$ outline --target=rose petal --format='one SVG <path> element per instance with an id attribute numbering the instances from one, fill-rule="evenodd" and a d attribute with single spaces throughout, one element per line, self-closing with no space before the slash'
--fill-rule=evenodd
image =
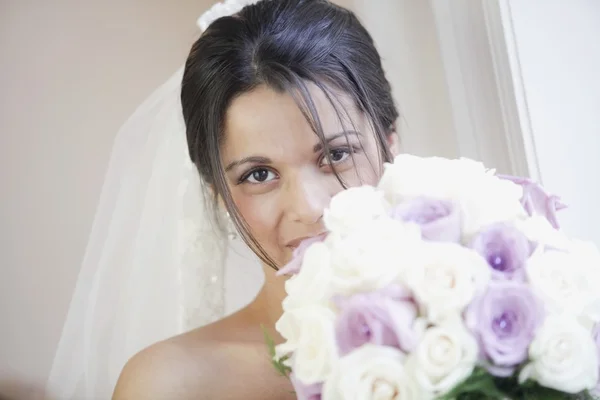
<path id="1" fill-rule="evenodd" d="M 556 230 L 560 227 L 557 216 L 557 212 L 568 207 L 561 201 L 559 196 L 550 194 L 538 183 L 528 178 L 519 177 L 504 175 L 498 175 L 499 177 L 513 182 L 522 186 L 523 190 L 523 196 L 521 201 L 523 206 L 530 216 L 537 215 L 543 215 L 552 225 Z"/>
<path id="2" fill-rule="evenodd" d="M 297 248 L 293 251 L 292 258 L 287 264 L 278 270 L 276 274 L 277 276 L 288 275 L 293 275 L 297 274 L 300 270 L 302 265 L 303 258 L 306 251 L 312 244 L 324 241 L 327 235 L 318 235 L 307 239 L 301 242 Z"/>
<path id="3" fill-rule="evenodd" d="M 469 328 L 476 336 L 480 344 L 481 356 L 489 372 L 496 376 L 504 376 L 511 375 L 515 368 L 527 358 L 528 347 L 543 319 L 544 315 L 542 306 L 529 287 L 525 283 L 510 281 L 492 281 L 485 293 L 474 300 L 465 313 L 465 320 Z"/>
<path id="4" fill-rule="evenodd" d="M 459 209 L 452 202 L 426 197 L 418 197 L 400 204 L 393 209 L 391 213 L 392 218 L 401 220 L 405 222 L 414 222 L 420 226 L 423 238 L 433 241 L 454 242 L 459 242 L 461 237 L 461 221 Z"/>
<path id="5" fill-rule="evenodd" d="M 511 279 L 524 280 L 525 276 L 523 267 L 526 261 L 532 252 L 533 246 L 521 231 L 511 225 L 502 223 L 498 223 L 489 226 L 475 237 L 470 247 L 479 253 L 488 263 L 492 270 L 492 277 L 498 279 L 502 278 Z"/>
<path id="6" fill-rule="evenodd" d="M 290 379 L 294 389 L 297 400 L 321 400 L 322 384 L 315 384 L 307 385 L 302 382 L 292 373 L 290 375 Z"/>
<path id="7" fill-rule="evenodd" d="M 417 339 L 413 325 L 418 312 L 415 305 L 409 298 L 404 296 L 406 292 L 400 289 L 391 288 L 379 292 L 363 293 L 354 295 L 347 298 L 339 299 L 336 302 L 340 310 L 336 325 L 336 334 L 340 353 L 343 355 L 367 343 L 395 347 L 408 352 L 415 347 Z"/>

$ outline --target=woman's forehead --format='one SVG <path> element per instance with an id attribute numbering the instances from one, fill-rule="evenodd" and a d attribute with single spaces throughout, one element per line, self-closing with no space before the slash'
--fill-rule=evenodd
<path id="1" fill-rule="evenodd" d="M 250 146 L 258 142 L 296 138 L 298 140 L 318 140 L 307 117 L 291 94 L 275 90 L 265 85 L 261 85 L 254 89 L 235 98 L 226 113 L 224 147 L 233 150 Z M 359 111 L 350 97 L 345 93 L 330 91 L 331 102 L 325 93 L 314 84 L 307 84 L 309 93 L 325 134 L 332 134 L 345 130 L 364 130 L 366 121 L 364 115 Z"/>

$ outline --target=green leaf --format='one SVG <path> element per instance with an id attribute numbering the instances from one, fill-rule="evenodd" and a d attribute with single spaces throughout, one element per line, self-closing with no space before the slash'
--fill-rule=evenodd
<path id="1" fill-rule="evenodd" d="M 596 397 L 587 391 L 576 394 L 571 394 L 562 392 L 539 385 L 537 382 L 529 380 L 523 383 L 521 387 L 522 391 L 522 398 L 526 400 L 597 400 Z"/>
<path id="2" fill-rule="evenodd" d="M 441 397 L 437 400 L 485 400 L 489 399 L 496 400 L 600 400 L 590 393 L 586 391 L 578 394 L 569 394 L 561 392 L 541 386 L 537 382 L 529 380 L 521 384 L 518 383 L 518 373 L 506 378 L 497 378 L 492 376 L 484 369 L 479 367 L 475 369 L 471 376 L 455 387 L 452 391 Z"/>
<path id="3" fill-rule="evenodd" d="M 267 346 L 271 362 L 276 371 L 281 375 L 289 378 L 289 376 L 292 371 L 290 367 L 283 363 L 288 360 L 290 356 L 286 355 L 278 359 L 276 358 L 275 343 L 269 334 L 266 328 L 262 324 L 261 327 L 265 342 Z"/>
<path id="4" fill-rule="evenodd" d="M 472 374 L 464 381 L 448 393 L 438 398 L 438 400 L 484 400 L 482 399 L 499 400 L 510 399 L 510 396 L 497 388 L 493 377 L 488 372 L 481 368 L 476 368 Z"/>
<path id="5" fill-rule="evenodd" d="M 261 328 L 263 332 L 263 336 L 269 352 L 269 354 L 272 359 L 275 358 L 276 353 L 275 350 L 275 344 L 273 339 L 272 339 L 264 325 L 261 324 Z"/>

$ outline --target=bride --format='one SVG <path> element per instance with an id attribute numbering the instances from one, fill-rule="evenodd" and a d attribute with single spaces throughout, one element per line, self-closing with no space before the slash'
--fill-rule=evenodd
<path id="1" fill-rule="evenodd" d="M 191 48 L 185 67 L 139 109 L 121 133 L 121 144 L 115 148 L 94 229 L 48 385 L 61 386 L 59 398 L 107 398 L 118 376 L 113 400 L 160 399 L 271 399 L 294 398 L 292 386 L 270 366 L 261 326 L 278 339 L 274 326 L 281 312 L 285 278 L 276 276 L 275 271 L 290 260 L 302 241 L 323 235 L 322 213 L 332 196 L 347 187 L 377 182 L 384 165 L 399 150 L 395 126 L 398 113 L 373 40 L 353 13 L 326 0 L 263 0 L 236 11 L 231 4 L 221 4 L 199 21 L 208 27 Z M 230 316 L 167 339 L 186 328 L 198 326 L 222 316 L 223 267 L 227 249 L 227 219 L 262 262 L 265 284 L 251 304 Z M 156 341 L 130 359 L 120 374 L 121 359 Z M 236 268 L 242 274 L 245 266 L 239 264 Z M 298 398 L 310 398 L 298 390 Z"/>

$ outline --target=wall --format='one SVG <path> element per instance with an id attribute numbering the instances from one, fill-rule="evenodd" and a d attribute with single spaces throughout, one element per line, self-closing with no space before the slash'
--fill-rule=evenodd
<path id="1" fill-rule="evenodd" d="M 600 2 L 593 0 L 530 0 L 510 2 L 510 8 L 533 135 L 542 181 L 552 191 L 561 195 L 570 208 L 562 214 L 562 224 L 568 232 L 600 244 L 600 131 Z"/>
<path id="2" fill-rule="evenodd" d="M 392 88 L 401 116 L 398 126 L 401 136 L 404 151 L 423 156 L 433 156 L 457 157 L 459 153 L 459 146 L 454 126 L 449 89 L 446 81 L 440 45 L 437 35 L 436 23 L 430 1 L 412 0 L 376 0 L 346 0 L 356 12 L 373 37 L 381 55 L 383 65 Z"/>
<path id="3" fill-rule="evenodd" d="M 27 0 L 1 0 L 0 6 L 0 182 L 2 193 L 0 216 L 0 378 L 17 375 L 36 381 L 45 380 L 62 326 L 89 232 L 114 135 L 125 119 L 144 98 L 182 63 L 196 34 L 195 20 L 209 2 L 205 0 L 105 0 L 89 1 L 63 0 L 54 2 Z"/>

